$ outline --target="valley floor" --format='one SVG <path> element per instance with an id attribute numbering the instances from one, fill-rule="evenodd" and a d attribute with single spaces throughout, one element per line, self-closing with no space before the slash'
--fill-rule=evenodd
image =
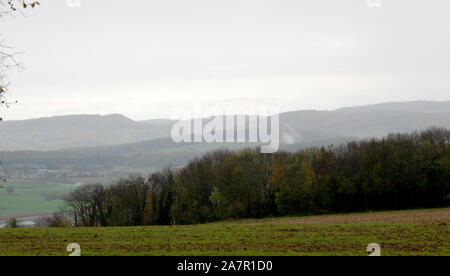
<path id="1" fill-rule="evenodd" d="M 450 209 L 381 212 L 341 215 L 334 215 L 303 217 L 291 217 L 255 220 L 243 220 L 187 226 L 114 227 L 104 228 L 0 229 L 0 255 L 68 255 L 66 248 L 69 243 L 78 243 L 81 247 L 81 255 L 88 255 L 362 255 L 367 255 L 366 249 L 368 244 L 375 243 L 381 245 L 381 255 L 450 255 Z"/>

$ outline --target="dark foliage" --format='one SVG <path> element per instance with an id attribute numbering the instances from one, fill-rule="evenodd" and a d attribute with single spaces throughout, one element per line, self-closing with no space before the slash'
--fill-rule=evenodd
<path id="1" fill-rule="evenodd" d="M 403 209 L 419 207 L 435 207 L 448 205 L 450 201 L 450 131 L 446 129 L 432 128 L 423 132 L 410 134 L 391 134 L 384 138 L 353 142 L 337 147 L 332 146 L 305 150 L 295 153 L 260 154 L 258 149 L 235 152 L 221 150 L 209 153 L 192 161 L 182 169 L 175 171 L 168 170 L 151 175 L 147 180 L 141 177 L 125 179 L 107 188 L 99 185 L 81 186 L 66 199 L 74 212 L 75 225 L 89 226 L 195 224 L 230 218 L 258 218 L 273 216 L 308 213 L 318 214 L 383 209 Z"/>

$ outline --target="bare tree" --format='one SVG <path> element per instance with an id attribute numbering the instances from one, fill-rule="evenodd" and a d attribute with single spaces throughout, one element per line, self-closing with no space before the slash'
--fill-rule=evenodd
<path id="1" fill-rule="evenodd" d="M 11 16 L 13 16 L 16 12 L 22 13 L 22 8 L 25 9 L 29 7 L 33 8 L 41 4 L 37 1 L 13 0 L 0 0 L 0 17 Z"/>
<path id="2" fill-rule="evenodd" d="M 8 73 L 11 69 L 15 68 L 19 70 L 24 69 L 23 65 L 16 59 L 17 52 L 11 47 L 5 45 L 4 40 L 0 40 L 0 105 L 4 105 L 8 106 L 8 102 L 6 101 L 4 96 L 8 89 L 9 85 Z"/>
<path id="3" fill-rule="evenodd" d="M 19 53 L 5 43 L 2 37 L 2 35 L 0 32 L 0 105 L 4 105 L 8 106 L 8 102 L 6 101 L 4 96 L 8 89 L 9 85 L 8 73 L 11 69 L 15 68 L 20 70 L 24 68 L 22 64 L 15 58 Z M 8 17 L 14 17 L 17 12 L 23 15 L 23 10 L 29 7 L 33 8 L 41 4 L 37 1 L 13 0 L 0 0 L 0 21 Z"/>

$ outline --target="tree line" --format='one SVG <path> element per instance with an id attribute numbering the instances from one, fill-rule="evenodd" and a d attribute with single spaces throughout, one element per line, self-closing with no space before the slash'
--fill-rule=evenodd
<path id="1" fill-rule="evenodd" d="M 233 218 L 257 218 L 301 214 L 318 214 L 355 211 L 447 206 L 450 202 L 450 130 L 441 128 L 431 128 L 424 131 L 407 134 L 391 134 L 383 138 L 350 142 L 336 147 L 332 146 L 306 149 L 294 153 L 282 152 L 271 154 L 261 154 L 258 149 L 248 149 L 237 152 L 222 150 L 211 152 L 193 160 L 180 170 L 167 169 L 153 174 L 148 177 L 129 177 L 109 186 L 94 184 L 80 186 L 64 199 L 69 206 L 76 226 L 127 226 L 150 225 L 195 224 Z"/>

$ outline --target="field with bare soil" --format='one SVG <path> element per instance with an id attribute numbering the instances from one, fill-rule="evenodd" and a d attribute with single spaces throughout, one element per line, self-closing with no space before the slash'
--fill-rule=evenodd
<path id="1" fill-rule="evenodd" d="M 313 216 L 309 217 L 272 219 L 273 220 L 263 220 L 256 223 L 271 223 L 294 224 L 350 224 L 373 223 L 450 223 L 450 209 L 432 209 L 428 210 L 397 211 L 383 212 L 373 212 L 352 214 L 334 215 Z"/>
<path id="2" fill-rule="evenodd" d="M 182 226 L 119 227 L 99 228 L 9 229 L 0 229 L 0 255 L 68 255 L 66 248 L 69 243 L 78 243 L 81 247 L 81 255 L 258 255 L 367 255 L 366 249 L 368 244 L 377 242 L 381 247 L 381 255 L 450 255 L 450 209 L 434 209 L 428 210 L 400 211 L 302 217 L 277 218 L 258 220 L 245 220 L 221 222 L 200 225 Z"/>

